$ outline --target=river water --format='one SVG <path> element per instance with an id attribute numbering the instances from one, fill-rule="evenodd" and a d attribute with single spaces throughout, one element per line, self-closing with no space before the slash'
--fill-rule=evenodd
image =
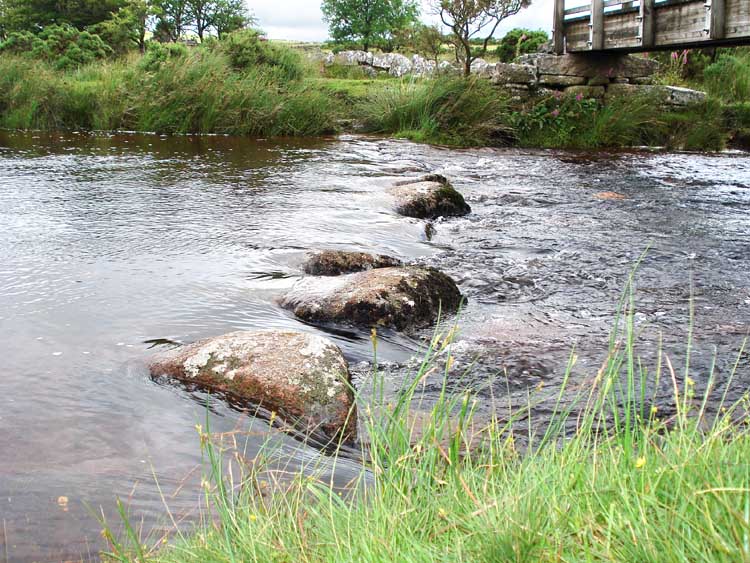
<path id="1" fill-rule="evenodd" d="M 469 303 L 461 317 L 455 371 L 477 362 L 468 379 L 486 401 L 523 402 L 530 391 L 554 395 L 574 345 L 580 382 L 594 374 L 604 358 L 618 300 L 638 256 L 649 249 L 637 273 L 637 324 L 645 363 L 655 356 L 659 339 L 677 366 L 684 360 L 692 304 L 695 315 L 691 373 L 701 388 L 713 358 L 717 357 L 717 380 L 725 381 L 750 324 L 750 156 L 647 153 L 588 154 L 513 150 L 450 150 L 376 138 L 348 137 L 308 140 L 255 141 L 219 137 L 97 136 L 0 133 L 0 472 L 0 561 L 94 560 L 102 544 L 98 514 L 113 520 L 116 496 L 122 498 L 144 533 L 167 524 L 164 502 L 177 518 L 193 518 L 198 504 L 200 451 L 195 425 L 206 420 L 205 394 L 148 378 L 144 363 L 161 340 L 187 342 L 240 329 L 281 328 L 316 331 L 279 308 L 275 300 L 301 276 L 299 266 L 309 249 L 334 248 L 380 252 L 443 269 L 457 280 Z M 424 222 L 394 215 L 385 188 L 394 180 L 428 171 L 443 172 L 466 197 L 475 212 L 464 218 L 439 221 L 427 233 Z M 424 339 L 385 333 L 377 352 L 395 390 Z M 212 405 L 213 431 L 250 430 L 243 445 L 251 456 L 270 432 L 265 423 L 218 401 Z M 365 380 L 372 347 L 367 333 L 348 330 L 331 335 L 345 352 L 359 380 Z M 281 452 L 294 467 L 319 457 L 290 438 L 276 437 Z M 737 400 L 750 384 L 748 359 L 742 355 L 728 398 Z M 353 462 L 336 469 L 345 478 L 358 470 Z"/>

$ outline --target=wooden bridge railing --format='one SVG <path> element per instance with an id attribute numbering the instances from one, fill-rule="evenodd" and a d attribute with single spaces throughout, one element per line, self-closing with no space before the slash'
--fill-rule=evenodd
<path id="1" fill-rule="evenodd" d="M 592 0 L 567 9 L 565 0 L 555 0 L 554 29 L 554 50 L 558 55 L 565 52 L 610 51 L 630 52 L 714 46 L 750 44 L 750 0 Z"/>

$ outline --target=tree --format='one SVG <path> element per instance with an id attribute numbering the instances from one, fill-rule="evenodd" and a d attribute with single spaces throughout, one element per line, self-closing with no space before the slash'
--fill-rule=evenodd
<path id="1" fill-rule="evenodd" d="M 3 0 L 4 26 L 7 32 L 16 31 L 23 31 L 38 32 L 50 25 L 68 24 L 80 30 L 100 23 L 108 19 L 114 13 L 124 6 L 126 0 Z"/>
<path id="2" fill-rule="evenodd" d="M 188 0 L 188 9 L 193 26 L 201 42 L 210 30 L 214 29 L 219 37 L 246 27 L 253 21 L 249 15 L 243 0 Z"/>
<path id="3" fill-rule="evenodd" d="M 413 39 L 413 45 L 416 52 L 428 59 L 434 61 L 438 66 L 440 54 L 443 52 L 443 46 L 445 38 L 437 26 L 430 26 L 422 24 L 416 24 Z"/>
<path id="4" fill-rule="evenodd" d="M 179 40 L 190 26 L 193 23 L 189 0 L 154 0 L 154 7 L 157 13 L 157 21 L 154 33 L 155 38 L 163 42 L 175 42 Z"/>
<path id="5" fill-rule="evenodd" d="M 503 20 L 531 4 L 531 0 L 432 0 L 432 9 L 440 18 L 444 25 L 451 30 L 458 60 L 463 63 L 465 76 L 470 76 L 473 61 L 486 54 L 488 45 Z M 478 37 L 483 38 L 479 47 L 472 47 L 472 40 Z"/>
<path id="6" fill-rule="evenodd" d="M 188 8 L 193 25 L 200 40 L 202 42 L 207 31 L 213 24 L 212 20 L 216 10 L 218 2 L 215 0 L 189 0 Z"/>
<path id="7" fill-rule="evenodd" d="M 6 0 L 0 0 L 0 41 L 3 41 L 7 36 L 7 4 Z"/>
<path id="8" fill-rule="evenodd" d="M 371 46 L 378 41 L 388 42 L 396 31 L 415 23 L 419 14 L 419 10 L 415 0 L 323 0 L 322 9 L 325 21 L 329 24 L 329 31 L 333 40 L 337 42 L 356 41 L 361 42 L 364 51 L 368 51 Z"/>
<path id="9" fill-rule="evenodd" d="M 126 0 L 126 4 L 107 20 L 88 29 L 100 36 L 116 53 L 121 54 L 136 48 L 145 53 L 146 42 L 145 41 L 150 21 L 157 14 L 150 0 Z"/>
<path id="10" fill-rule="evenodd" d="M 255 20 L 249 13 L 243 0 L 219 0 L 217 3 L 217 8 L 213 18 L 213 27 L 216 31 L 217 35 L 220 39 L 227 34 L 247 28 L 254 24 Z"/>

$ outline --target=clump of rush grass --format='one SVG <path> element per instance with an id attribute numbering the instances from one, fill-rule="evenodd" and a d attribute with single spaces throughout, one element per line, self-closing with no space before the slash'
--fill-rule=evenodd
<path id="1" fill-rule="evenodd" d="M 108 62 L 100 62 L 67 71 L 56 70 L 44 62 L 6 55 L 0 56 L 0 127 L 11 129 L 60 130 L 113 130 L 124 129 L 172 134 L 209 133 L 261 136 L 319 135 L 333 131 L 336 120 L 337 104 L 324 90 L 303 80 L 301 67 L 294 75 L 294 58 L 285 56 L 284 48 L 276 48 L 277 59 L 239 69 L 234 66 L 230 56 L 218 49 L 197 49 L 180 58 L 167 60 L 153 69 L 144 68 L 139 56 Z"/>
<path id="2" fill-rule="evenodd" d="M 421 142 L 460 146 L 474 146 L 499 144 L 507 138 L 507 102 L 488 81 L 478 78 L 469 79 L 443 76 L 432 79 L 405 79 L 374 89 L 359 105 L 357 113 L 366 131 L 378 133 L 387 133 Z"/>
<path id="3" fill-rule="evenodd" d="M 532 405 L 502 422 L 495 417 L 478 432 L 472 431 L 476 399 L 469 393 L 451 396 L 444 392 L 431 410 L 428 424 L 418 432 L 411 412 L 421 380 L 436 367 L 436 358 L 451 354 L 451 333 L 435 335 L 411 384 L 392 405 L 374 404 L 363 416 L 368 439 L 361 455 L 362 471 L 350 494 L 341 496 L 327 482 L 300 475 L 272 494 L 263 494 L 264 467 L 247 463 L 241 476 L 226 470 L 220 449 L 206 432 L 200 438 L 207 461 L 207 505 L 211 516 L 191 533 L 175 535 L 168 545 L 149 550 L 128 527 L 131 544 L 112 540 L 111 560 L 167 563 L 254 562 L 421 562 L 446 561 L 481 563 L 558 561 L 573 562 L 750 562 L 750 439 L 745 426 L 747 404 L 725 405 L 726 391 L 717 390 L 713 372 L 707 374 L 706 395 L 698 398 L 688 368 L 680 377 L 664 354 L 648 374 L 636 356 L 632 298 L 624 300 L 607 359 L 587 390 L 573 404 L 563 400 L 573 361 L 562 384 L 551 421 L 531 436 L 526 447 L 516 447 L 516 422 L 530 415 Z M 674 390 L 670 416 L 664 419 L 648 389 L 662 378 Z M 708 399 L 718 392 L 722 398 L 715 412 L 709 416 Z"/>
<path id="4" fill-rule="evenodd" d="M 595 149 L 640 146 L 660 146 L 669 148 L 691 150 L 721 150 L 726 145 L 729 129 L 724 123 L 721 106 L 714 100 L 679 108 L 669 108 L 657 97 L 650 95 L 611 98 L 604 103 L 599 101 L 571 95 L 557 95 L 546 97 L 511 115 L 511 125 L 519 145 L 529 147 L 580 149 Z"/>

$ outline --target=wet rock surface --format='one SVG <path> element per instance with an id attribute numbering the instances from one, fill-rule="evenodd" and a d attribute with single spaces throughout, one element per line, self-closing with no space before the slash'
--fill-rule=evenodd
<path id="1" fill-rule="evenodd" d="M 215 391 L 225 392 L 241 400 L 246 400 L 277 413 L 286 421 L 309 433 L 323 433 L 330 437 L 354 438 L 356 428 L 356 414 L 349 412 L 355 407 L 347 363 L 337 345 L 324 337 L 297 332 L 268 330 L 252 332 L 236 332 L 204 340 L 155 356 L 148 365 L 152 377 L 166 376 Z"/>
<path id="2" fill-rule="evenodd" d="M 403 266 L 401 260 L 385 255 L 377 255 L 361 252 L 352 252 L 329 250 L 313 254 L 303 265 L 303 269 L 307 274 L 315 276 L 335 276 L 380 268 Z"/>
<path id="3" fill-rule="evenodd" d="M 362 326 L 389 327 L 404 331 L 425 327 L 435 322 L 441 314 L 455 313 L 461 303 L 462 296 L 454 281 L 448 276 L 433 268 L 411 266 L 407 267 L 378 269 L 332 278 L 304 278 L 280 301 L 283 307 L 292 311 L 298 318 L 315 323 L 342 323 Z"/>
<path id="4" fill-rule="evenodd" d="M 429 174 L 414 179 L 397 182 L 388 192 L 396 198 L 396 211 L 404 216 L 422 219 L 434 219 L 439 217 L 462 216 L 471 213 L 471 208 L 466 202 L 464 198 L 450 183 L 444 176 L 436 174 Z"/>

